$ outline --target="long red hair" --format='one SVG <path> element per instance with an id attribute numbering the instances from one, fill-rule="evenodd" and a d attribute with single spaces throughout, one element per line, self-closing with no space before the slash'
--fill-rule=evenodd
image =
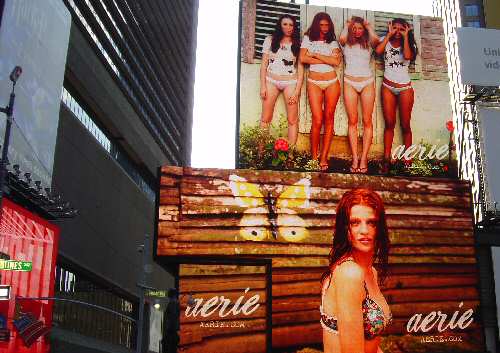
<path id="1" fill-rule="evenodd" d="M 375 192 L 369 189 L 358 188 L 360 189 L 354 189 L 344 193 L 337 206 L 336 212 L 334 233 L 332 247 L 329 256 L 329 268 L 322 274 L 321 283 L 323 283 L 325 279 L 330 277 L 331 272 L 336 265 L 350 255 L 352 250 L 352 246 L 349 240 L 350 213 L 353 206 L 358 205 L 364 205 L 370 207 L 374 210 L 377 221 L 377 231 L 375 243 L 374 264 L 379 274 L 379 280 L 381 284 L 387 275 L 388 265 L 388 258 L 390 242 L 386 220 L 385 208 L 381 197 Z"/>

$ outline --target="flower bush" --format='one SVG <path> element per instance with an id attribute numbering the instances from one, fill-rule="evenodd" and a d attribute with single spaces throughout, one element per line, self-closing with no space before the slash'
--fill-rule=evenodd
<path id="1" fill-rule="evenodd" d="M 303 151 L 299 151 L 289 144 L 284 136 L 287 132 L 287 121 L 285 116 L 281 115 L 277 126 L 272 124 L 268 132 L 262 129 L 258 126 L 243 125 L 240 131 L 239 142 L 239 167 L 250 169 L 268 169 L 285 170 L 308 171 L 320 171 L 319 161 L 311 159 L 309 153 Z"/>

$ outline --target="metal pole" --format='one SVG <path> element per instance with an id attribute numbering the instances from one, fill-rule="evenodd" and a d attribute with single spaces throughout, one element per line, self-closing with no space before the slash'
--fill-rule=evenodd
<path id="1" fill-rule="evenodd" d="M 15 82 L 13 85 L 12 91 L 10 95 L 9 104 L 6 108 L 1 110 L 7 115 L 6 124 L 5 130 L 4 141 L 2 148 L 2 155 L 0 163 L 0 205 L 2 204 L 3 196 L 3 190 L 5 182 L 7 167 L 8 152 L 10 141 L 11 128 L 13 119 L 13 108 L 15 100 L 15 92 L 14 94 Z M 1 210 L 0 208 L 0 219 L 1 217 Z"/>
<path id="2" fill-rule="evenodd" d="M 137 325 L 137 342 L 136 353 L 142 353 L 144 323 L 145 288 L 145 284 L 147 279 L 147 274 L 151 271 L 149 262 L 150 258 L 149 234 L 145 234 L 144 241 L 142 248 L 142 264 L 141 268 L 140 281 L 138 285 L 140 291 L 139 308 L 139 317 Z"/>

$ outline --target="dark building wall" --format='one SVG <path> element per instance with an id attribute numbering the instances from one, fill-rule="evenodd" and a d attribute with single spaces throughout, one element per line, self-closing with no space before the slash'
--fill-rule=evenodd
<path id="1" fill-rule="evenodd" d="M 136 284 L 139 279 L 142 258 L 136 247 L 142 243 L 145 232 L 153 236 L 154 224 L 154 205 L 143 193 L 110 155 L 104 149 L 63 104 L 61 110 L 54 170 L 54 183 L 67 200 L 81 213 L 75 218 L 61 223 L 60 254 L 64 257 L 131 294 L 138 295 Z M 160 288 L 168 288 L 174 285 L 172 277 L 157 265 L 154 265 L 151 285 Z"/>

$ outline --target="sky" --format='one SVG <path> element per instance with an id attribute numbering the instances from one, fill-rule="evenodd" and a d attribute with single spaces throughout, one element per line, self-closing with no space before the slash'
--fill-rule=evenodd
<path id="1" fill-rule="evenodd" d="M 236 116 L 237 71 L 238 39 L 238 23 L 239 9 L 238 0 L 199 0 L 199 5 L 194 96 L 192 143 L 192 158 L 191 163 L 192 167 L 215 168 L 235 168 Z M 396 1 L 392 0 L 310 0 L 309 5 L 322 5 L 414 14 L 427 15 L 432 15 L 432 0 L 409 1 L 405 0 Z"/>

